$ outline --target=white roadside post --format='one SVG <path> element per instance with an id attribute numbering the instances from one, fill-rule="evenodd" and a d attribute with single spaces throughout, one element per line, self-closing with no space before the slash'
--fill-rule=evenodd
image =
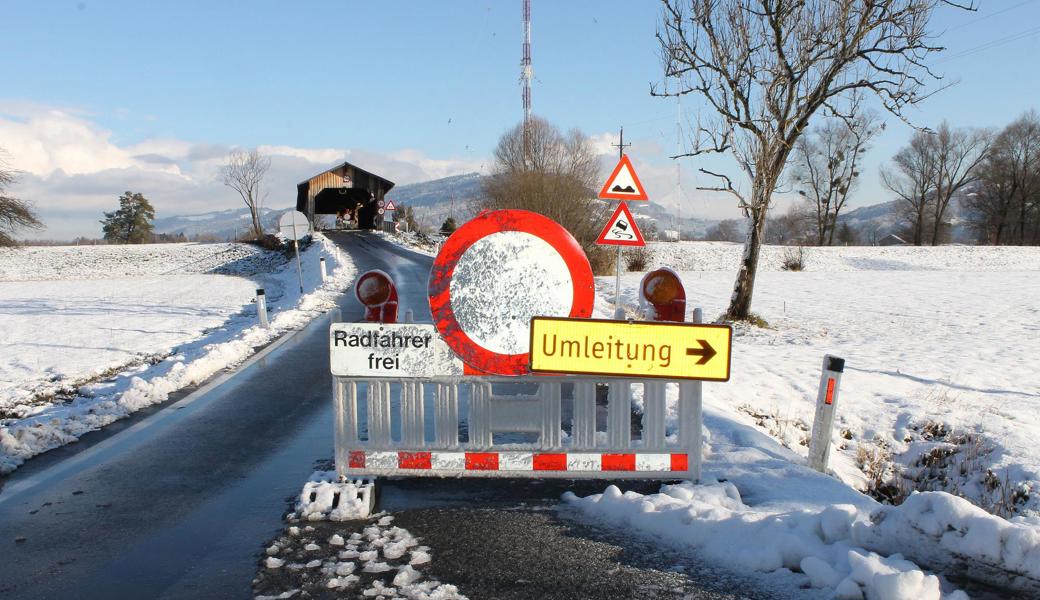
<path id="1" fill-rule="evenodd" d="M 845 359 L 829 355 L 825 355 L 823 362 L 823 371 L 821 377 L 808 456 L 810 468 L 826 474 L 830 448 L 830 441 L 833 428 L 834 414 L 839 392 L 840 381 L 845 365 Z"/>
<path id="2" fill-rule="evenodd" d="M 692 424 L 692 428 L 683 428 L 682 431 L 689 431 L 689 437 L 686 441 L 693 460 L 689 466 L 691 480 L 695 483 L 699 483 L 702 477 L 703 451 L 703 382 L 699 381 L 680 382 L 680 411 L 687 414 L 681 414 L 680 418 L 684 424 Z M 691 323 L 698 324 L 703 324 L 703 312 L 701 308 L 694 308 Z"/>
<path id="3" fill-rule="evenodd" d="M 256 302 L 258 318 L 261 326 L 264 328 L 269 328 L 269 324 L 266 303 L 264 288 L 258 288 L 256 291 Z"/>
<path id="4" fill-rule="evenodd" d="M 320 268 L 320 272 L 322 284 L 327 281 L 327 270 L 326 261 L 324 257 L 319 258 Z"/>

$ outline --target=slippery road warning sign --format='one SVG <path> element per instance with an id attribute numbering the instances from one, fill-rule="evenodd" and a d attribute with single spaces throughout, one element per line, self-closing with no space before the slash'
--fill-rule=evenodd
<path id="1" fill-rule="evenodd" d="M 462 363 L 445 343 L 434 326 L 425 324 L 345 323 L 335 323 L 330 328 L 330 366 L 333 375 L 344 377 L 361 377 L 424 378 L 462 375 Z"/>
<path id="2" fill-rule="evenodd" d="M 536 317 L 531 320 L 531 372 L 541 372 L 723 381 L 728 381 L 730 374 L 732 332 L 730 326 L 653 322 L 630 322 L 609 320 Z"/>
<path id="3" fill-rule="evenodd" d="M 598 237 L 596 243 L 602 245 L 637 246 L 644 246 L 645 242 L 636 224 L 635 219 L 625 203 L 621 202 Z"/>
<path id="4" fill-rule="evenodd" d="M 648 197 L 627 155 L 623 155 L 617 165 L 599 193 L 599 199 L 613 199 L 627 201 L 648 201 Z"/>

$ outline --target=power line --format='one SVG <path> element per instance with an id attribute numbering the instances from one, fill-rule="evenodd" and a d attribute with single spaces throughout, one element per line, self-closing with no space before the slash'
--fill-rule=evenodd
<path id="1" fill-rule="evenodd" d="M 935 61 L 938 64 L 965 57 L 1009 43 L 1032 36 L 1040 32 L 1040 26 L 1038 26 L 1013 34 L 987 42 Z"/>
<path id="2" fill-rule="evenodd" d="M 960 29 L 988 19 L 995 16 L 1005 13 L 1036 1 L 1037 0 L 1026 0 L 1024 1 L 1006 8 L 977 18 L 945 30 L 946 33 Z"/>

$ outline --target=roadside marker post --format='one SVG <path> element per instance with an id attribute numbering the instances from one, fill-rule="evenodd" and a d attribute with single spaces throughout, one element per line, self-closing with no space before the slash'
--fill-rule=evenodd
<path id="1" fill-rule="evenodd" d="M 265 291 L 262 287 L 261 288 L 256 289 L 256 298 L 257 312 L 260 325 L 264 328 L 270 328 L 269 324 L 266 304 Z"/>
<path id="2" fill-rule="evenodd" d="M 834 356 L 824 355 L 822 373 L 819 388 L 815 414 L 808 455 L 810 467 L 822 473 L 826 473 L 831 443 L 835 409 L 837 402 L 841 379 L 845 366 L 845 359 Z"/>
<path id="3" fill-rule="evenodd" d="M 326 260 L 324 257 L 320 257 L 319 261 L 321 280 L 324 284 L 327 280 L 327 271 Z"/>

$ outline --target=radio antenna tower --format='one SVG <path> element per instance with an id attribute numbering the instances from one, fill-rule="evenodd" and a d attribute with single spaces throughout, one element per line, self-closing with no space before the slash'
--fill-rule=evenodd
<path id="1" fill-rule="evenodd" d="M 530 0 L 522 0 L 523 10 L 523 32 L 522 57 L 520 78 L 522 85 L 522 99 L 524 112 L 523 129 L 523 140 L 524 162 L 528 163 L 530 154 L 529 131 L 531 116 L 531 81 L 533 77 L 533 71 L 531 57 L 531 7 Z"/>

